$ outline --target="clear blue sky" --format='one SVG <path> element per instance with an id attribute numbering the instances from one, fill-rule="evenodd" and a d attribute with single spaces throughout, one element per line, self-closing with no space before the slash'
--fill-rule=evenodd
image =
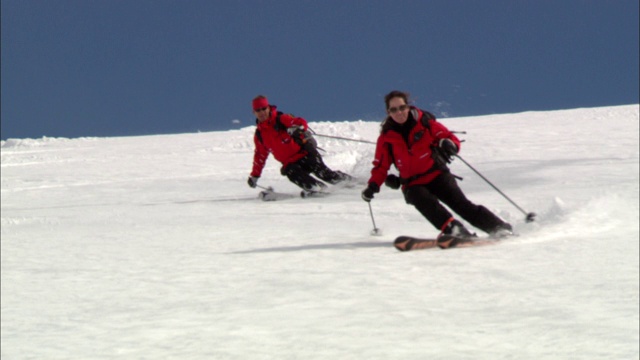
<path id="1" fill-rule="evenodd" d="M 357 120 L 380 120 L 384 115 L 383 95 L 394 89 L 409 91 L 418 106 L 445 117 L 630 104 L 639 103 L 639 1 L 633 0 L 281 0 L 2 0 L 1 102 L 1 139 L 17 138 L 144 135 L 233 129 L 254 124 L 249 101 L 257 94 L 264 94 L 281 109 L 312 121 Z"/>

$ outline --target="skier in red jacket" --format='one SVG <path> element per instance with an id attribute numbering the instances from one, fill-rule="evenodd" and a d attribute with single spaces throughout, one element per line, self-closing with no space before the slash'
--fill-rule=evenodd
<path id="1" fill-rule="evenodd" d="M 252 100 L 253 111 L 256 117 L 257 128 L 254 137 L 255 150 L 252 170 L 248 179 L 248 186 L 255 188 L 270 153 L 282 164 L 281 174 L 287 176 L 289 180 L 303 189 L 303 195 L 321 192 L 326 188 L 326 184 L 312 177 L 312 173 L 322 180 L 334 185 L 352 177 L 339 171 L 334 171 L 326 166 L 315 145 L 315 141 L 307 131 L 308 125 L 305 119 L 276 111 L 278 107 L 269 104 L 265 96 L 260 95 Z"/>
<path id="2" fill-rule="evenodd" d="M 436 121 L 433 115 L 408 104 L 409 94 L 399 91 L 392 91 L 384 97 L 388 115 L 381 125 L 381 133 L 377 141 L 375 157 L 367 188 L 362 193 L 362 198 L 367 202 L 371 201 L 383 183 L 392 188 L 396 189 L 401 187 L 407 203 L 412 205 L 434 226 L 444 234 L 470 238 L 475 236 L 443 206 L 442 202 L 472 225 L 492 235 L 501 236 L 511 233 L 512 227 L 483 206 L 477 205 L 468 200 L 457 184 L 455 177 L 450 172 L 447 165 L 460 148 L 460 140 L 442 124 Z M 387 175 L 392 163 L 399 170 L 399 176 Z"/>

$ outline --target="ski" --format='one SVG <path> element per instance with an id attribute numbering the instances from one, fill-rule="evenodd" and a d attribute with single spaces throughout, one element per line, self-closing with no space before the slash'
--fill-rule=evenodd
<path id="1" fill-rule="evenodd" d="M 296 198 L 297 196 L 293 194 L 277 192 L 272 189 L 267 189 L 262 191 L 258 194 L 258 198 L 264 201 L 276 201 L 288 199 Z M 311 192 L 302 190 L 299 194 L 299 197 L 304 199 L 309 198 L 318 198 L 325 197 L 330 193 L 326 192 L 317 192 L 311 191 Z"/>
<path id="2" fill-rule="evenodd" d="M 480 246 L 494 244 L 500 239 L 474 238 L 464 238 L 448 235 L 444 235 L 437 238 L 420 238 L 409 236 L 400 236 L 395 239 L 394 246 L 397 250 L 405 252 L 408 251 L 434 248 L 447 249 L 456 247 L 460 248 L 465 247 Z"/>
<path id="3" fill-rule="evenodd" d="M 262 191 L 258 194 L 258 198 L 262 200 L 263 201 L 275 201 L 294 198 L 295 196 L 291 194 L 275 192 L 275 191 L 271 189 L 269 190 Z"/>
<path id="4" fill-rule="evenodd" d="M 304 199 L 311 198 L 322 198 L 330 195 L 334 190 L 347 189 L 355 188 L 358 185 L 352 184 L 347 184 L 339 183 L 331 189 L 324 189 L 320 191 L 307 190 L 303 190 L 299 193 L 299 197 Z M 264 201 L 274 201 L 294 198 L 298 196 L 293 194 L 277 192 L 270 185 L 269 187 L 260 187 L 264 190 L 259 192 L 258 198 Z"/>
<path id="5" fill-rule="evenodd" d="M 300 197 L 303 198 L 310 198 L 325 197 L 329 194 L 328 192 L 320 191 L 310 191 L 302 190 L 300 193 Z"/>

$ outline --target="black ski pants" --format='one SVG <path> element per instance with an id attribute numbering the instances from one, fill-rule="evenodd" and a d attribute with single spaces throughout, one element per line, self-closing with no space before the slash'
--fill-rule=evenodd
<path id="1" fill-rule="evenodd" d="M 282 168 L 281 173 L 287 177 L 292 182 L 305 190 L 319 190 L 326 187 L 324 183 L 314 178 L 309 174 L 314 174 L 320 179 L 332 184 L 335 184 L 345 179 L 345 175 L 341 172 L 332 170 L 324 163 L 320 154 L 316 152 L 309 152 L 309 154 L 296 162 Z"/>
<path id="2" fill-rule="evenodd" d="M 485 207 L 471 202 L 460 189 L 454 176 L 448 172 L 443 172 L 431 182 L 427 184 L 417 185 L 407 187 L 404 191 L 405 199 L 407 203 L 413 205 L 433 226 L 440 230 L 448 222 L 452 215 L 442 203 L 446 204 L 451 210 L 459 215 L 473 226 L 489 233 L 505 223 L 502 220 Z"/>

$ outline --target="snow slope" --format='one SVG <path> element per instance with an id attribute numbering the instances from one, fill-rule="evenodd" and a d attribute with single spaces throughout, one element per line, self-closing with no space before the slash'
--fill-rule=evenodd
<path id="1" fill-rule="evenodd" d="M 329 197 L 262 202 L 246 183 L 253 155 L 252 127 L 234 131 L 138 137 L 10 139 L 1 143 L 1 280 L 2 359 L 569 359 L 637 359 L 639 355 L 639 105 L 624 106 L 442 119 L 450 129 L 467 132 L 460 155 L 527 211 L 537 212 L 538 220 L 533 224 L 459 160 L 452 163 L 452 171 L 465 179 L 460 184 L 469 197 L 510 221 L 521 235 L 495 246 L 399 253 L 390 244 L 400 234 L 434 236 L 438 232 L 402 200 L 401 192 L 386 188 L 371 202 L 375 221 L 385 236 L 371 237 L 372 222 L 367 205 L 360 198 L 374 153 L 374 145 L 319 137 L 328 166 L 354 174 L 361 183 L 354 188 L 335 188 Z M 378 122 L 311 122 L 316 133 L 376 141 Z M 280 175 L 277 162 L 271 156 L 259 184 L 296 195 L 299 190 Z"/>

